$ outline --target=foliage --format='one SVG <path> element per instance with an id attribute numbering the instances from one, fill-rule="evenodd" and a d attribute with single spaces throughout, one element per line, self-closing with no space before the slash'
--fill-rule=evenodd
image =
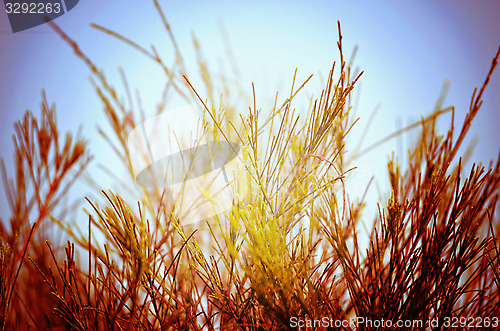
<path id="1" fill-rule="evenodd" d="M 454 108 L 438 108 L 419 124 L 420 136 L 410 151 L 409 167 L 402 169 L 394 157 L 388 164 L 390 200 L 379 205 L 379 215 L 373 221 L 368 247 L 365 254 L 358 241 L 364 201 L 352 203 L 347 192 L 346 174 L 355 168 L 357 159 L 347 157 L 345 145 L 353 123 L 350 96 L 361 74 L 354 76 L 344 59 L 339 23 L 339 63 L 333 65 L 325 87 L 307 110 L 296 111 L 292 102 L 311 76 L 297 88 L 294 77 L 290 94 L 278 105 L 278 94 L 271 110 L 258 109 L 255 91 L 248 112 L 239 114 L 233 105 L 224 103 L 216 108 L 216 86 L 195 39 L 202 80 L 209 99 L 199 94 L 186 74 L 184 59 L 163 13 L 155 0 L 156 5 L 175 50 L 176 63 L 169 68 L 154 49 L 147 50 L 120 35 L 99 26 L 94 27 L 124 41 L 157 63 L 168 79 L 157 112 L 163 112 L 171 89 L 187 101 L 203 105 L 205 116 L 201 133 L 206 139 L 236 141 L 242 148 L 243 174 L 248 194 L 228 211 L 195 225 L 184 225 L 182 212 L 171 202 L 182 197 L 183 191 L 177 196 L 161 185 L 150 190 L 139 186 L 120 192 L 102 192 L 105 201 L 88 201 L 88 229 L 76 231 L 74 224 L 62 222 L 68 215 L 60 200 L 89 162 L 84 140 L 73 142 L 69 133 L 61 146 L 53 109 L 43 97 L 40 121 L 29 112 L 15 126 L 15 177 L 9 178 L 2 161 L 2 176 L 12 213 L 10 224 L 1 224 L 0 274 L 1 324 L 4 330 L 23 328 L 93 330 L 219 329 L 268 330 L 292 329 L 291 320 L 348 319 L 361 316 L 373 320 L 440 320 L 436 329 L 444 329 L 445 317 L 500 317 L 500 247 L 497 202 L 500 191 L 500 159 L 486 167 L 474 164 L 466 176 L 459 151 L 472 121 L 481 106 L 481 97 L 500 55 L 495 56 L 483 86 L 472 94 L 470 109 L 455 139 Z M 50 23 L 91 70 L 95 89 L 112 128 L 111 133 L 100 132 L 130 172 L 130 181 L 134 181 L 127 136 L 144 119 L 144 112 L 126 104 L 104 74 L 60 28 Z M 448 132 L 438 135 L 435 119 L 447 110 L 453 114 Z M 55 223 L 70 239 L 63 251 L 50 229 Z M 345 329 L 370 329 L 369 325 L 350 326 Z M 125 97 L 131 99 L 124 73 Z M 234 93 L 226 80 L 225 93 Z"/>

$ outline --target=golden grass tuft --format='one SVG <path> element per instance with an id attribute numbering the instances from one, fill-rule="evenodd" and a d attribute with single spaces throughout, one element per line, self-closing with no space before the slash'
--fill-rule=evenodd
<path id="1" fill-rule="evenodd" d="M 488 166 L 474 164 L 466 174 L 458 151 L 481 104 L 482 96 L 499 58 L 500 48 L 480 89 L 473 92 L 470 108 L 455 138 L 454 108 L 438 109 L 413 127 L 420 127 L 420 135 L 411 150 L 408 168 L 402 168 L 394 157 L 388 164 L 390 200 L 380 201 L 379 214 L 373 221 L 366 252 L 359 246 L 360 220 L 367 221 L 363 213 L 363 201 L 350 203 L 345 175 L 356 167 L 357 158 L 347 158 L 345 146 L 353 124 L 351 94 L 362 74 L 353 76 L 343 57 L 342 38 L 339 22 L 339 62 L 332 65 L 326 85 L 308 109 L 295 110 L 293 101 L 311 77 L 301 84 L 293 79 L 289 95 L 269 109 L 258 108 L 255 91 L 247 112 L 240 113 L 230 104 L 217 105 L 215 83 L 196 43 L 198 59 L 208 97 L 199 94 L 186 73 L 181 51 L 158 3 L 154 1 L 175 50 L 176 62 L 169 68 L 153 47 L 150 51 L 106 28 L 93 26 L 125 42 L 157 63 L 168 79 L 157 113 L 166 108 L 168 91 L 174 91 L 188 103 L 197 102 L 206 112 L 201 135 L 210 140 L 224 139 L 237 142 L 242 148 L 242 174 L 249 193 L 229 210 L 198 224 L 183 225 L 183 214 L 171 203 L 185 194 L 165 199 L 172 192 L 160 185 L 150 190 L 134 185 L 130 151 L 126 137 L 145 117 L 143 110 L 124 105 L 123 96 L 132 99 L 123 70 L 122 75 L 126 88 L 122 97 L 105 76 L 70 37 L 53 23 L 49 23 L 90 69 L 97 96 L 101 100 L 112 131 L 98 130 L 130 172 L 121 192 L 102 192 L 102 201 L 88 201 L 88 225 L 78 231 L 62 221 L 68 216 L 60 201 L 90 160 L 84 140 L 74 142 L 69 134 L 62 143 L 54 112 L 43 95 L 40 120 L 28 112 L 15 126 L 15 173 L 10 178 L 2 161 L 2 176 L 12 215 L 9 223 L 1 223 L 0 269 L 1 329 L 139 330 L 293 330 L 292 320 L 346 320 L 357 317 L 375 320 L 438 320 L 437 329 L 446 329 L 447 318 L 481 319 L 488 330 L 493 328 L 494 319 L 500 317 L 500 250 L 497 202 L 500 191 L 500 159 Z M 53 245 L 49 229 L 54 223 L 65 231 L 68 242 L 64 250 Z M 448 132 L 438 135 L 435 119 L 446 111 L 453 112 Z M 370 330 L 368 325 L 348 325 L 345 329 Z"/>

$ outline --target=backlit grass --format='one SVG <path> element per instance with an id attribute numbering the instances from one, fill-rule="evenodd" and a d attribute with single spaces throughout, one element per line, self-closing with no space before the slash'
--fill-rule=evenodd
<path id="1" fill-rule="evenodd" d="M 15 173 L 7 173 L 2 160 L 2 178 L 11 209 L 11 219 L 1 222 L 0 279 L 0 323 L 3 329 L 140 330 L 210 330 L 214 329 L 272 330 L 293 329 L 292 320 L 346 320 L 357 317 L 375 320 L 438 320 L 434 329 L 444 329 L 447 318 L 480 318 L 486 329 L 493 329 L 494 318 L 500 318 L 500 244 L 497 200 L 500 192 L 500 160 L 487 166 L 474 163 L 470 169 L 464 169 L 459 149 L 481 104 L 481 98 L 500 56 L 496 53 L 482 86 L 472 92 L 469 111 L 464 119 L 455 119 L 454 108 L 439 108 L 416 124 L 420 134 L 409 151 L 408 167 L 402 168 L 395 157 L 387 164 L 389 201 L 379 201 L 379 215 L 370 221 L 363 213 L 363 202 L 349 198 L 347 173 L 355 173 L 357 158 L 347 156 L 346 142 L 354 122 L 351 95 L 363 74 L 354 74 L 344 58 L 339 22 L 338 60 L 332 66 L 326 84 L 307 109 L 295 109 L 294 100 L 314 76 L 301 83 L 293 79 L 288 95 L 278 95 L 271 109 L 260 106 L 253 90 L 248 91 L 254 101 L 243 111 L 226 102 L 200 52 L 196 53 L 204 87 L 195 86 L 185 70 L 182 53 L 161 10 L 155 1 L 176 55 L 175 64 L 169 67 L 153 48 L 149 51 L 123 36 L 99 26 L 94 27 L 125 42 L 157 63 L 167 78 L 163 100 L 159 100 L 157 113 L 163 112 L 170 93 L 175 93 L 204 110 L 204 118 L 199 135 L 208 140 L 236 141 L 242 148 L 238 178 L 248 194 L 226 211 L 199 223 L 185 224 L 183 211 L 174 202 L 188 192 L 173 193 L 160 182 L 156 188 L 145 188 L 135 184 L 127 138 L 130 132 L 144 121 L 144 111 L 123 101 L 133 99 L 125 77 L 124 92 L 108 83 L 105 75 L 57 25 L 50 24 L 88 68 L 111 129 L 100 128 L 100 133 L 129 171 L 121 191 L 102 191 L 96 182 L 93 187 L 103 199 L 85 201 L 86 225 L 69 218 L 69 208 L 61 201 L 91 159 L 85 141 L 73 139 L 56 125 L 55 110 L 43 96 L 40 117 L 28 112 L 15 126 Z M 447 132 L 437 132 L 436 118 L 446 112 L 453 114 Z M 366 251 L 358 240 L 363 229 L 361 222 L 371 225 Z M 348 325 L 344 329 L 372 329 L 366 325 Z M 239 88 L 226 83 L 224 89 Z"/>

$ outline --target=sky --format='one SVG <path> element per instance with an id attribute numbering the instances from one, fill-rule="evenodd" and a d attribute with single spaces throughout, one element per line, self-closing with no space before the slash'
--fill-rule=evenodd
<path id="1" fill-rule="evenodd" d="M 358 46 L 354 64 L 364 72 L 356 93 L 359 98 L 357 115 L 361 118 L 352 135 L 359 138 L 375 108 L 380 107 L 369 128 L 366 140 L 367 145 L 432 112 L 444 81 L 449 80 L 450 86 L 444 106 L 456 105 L 456 126 L 466 114 L 474 87 L 481 85 L 500 44 L 500 2 L 495 0 L 391 1 L 207 1 L 189 0 L 184 1 L 160 1 L 187 64 L 188 71 L 195 82 L 193 35 L 198 39 L 209 64 L 216 68 L 221 64 L 229 68 L 221 26 L 226 31 L 236 63 L 241 73 L 240 85 L 251 92 L 251 83 L 255 83 L 258 102 L 263 108 L 271 106 L 276 90 L 288 93 L 295 68 L 299 82 L 314 73 L 310 91 L 319 91 L 334 60 L 338 61 L 337 40 L 337 20 L 341 21 L 344 49 L 347 56 Z M 38 114 L 42 88 L 46 91 L 49 103 L 56 103 L 58 124 L 62 130 L 76 132 L 80 126 L 96 159 L 90 168 L 102 181 L 104 190 L 114 186 L 113 182 L 99 169 L 98 164 L 112 167 L 116 160 L 95 127 L 105 121 L 101 105 L 89 80 L 90 72 L 84 64 L 47 24 L 13 34 L 6 13 L 0 5 L 0 155 L 10 168 L 12 163 L 12 124 L 21 118 L 27 108 Z M 117 67 L 124 68 L 132 88 L 140 91 L 145 109 L 153 109 L 161 94 L 163 83 L 155 65 L 127 45 L 89 26 L 92 22 L 118 32 L 145 47 L 154 44 L 161 54 L 172 55 L 172 48 L 152 1 L 124 0 L 81 0 L 76 7 L 55 21 L 106 74 L 111 83 L 121 86 Z M 482 108 L 471 128 L 471 136 L 477 136 L 479 140 L 472 159 L 486 163 L 497 158 L 500 147 L 498 129 L 500 122 L 500 68 L 496 70 L 485 94 Z M 391 141 L 357 161 L 360 188 L 374 175 L 383 178 L 390 153 L 395 147 L 402 156 L 409 138 L 400 138 L 404 142 Z M 1 219 L 8 219 L 8 208 L 2 191 L 0 195 Z M 180 101 L 172 100 L 171 107 L 184 106 Z"/>

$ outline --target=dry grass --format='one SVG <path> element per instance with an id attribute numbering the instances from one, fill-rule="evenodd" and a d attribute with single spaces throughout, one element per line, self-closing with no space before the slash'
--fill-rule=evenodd
<path id="1" fill-rule="evenodd" d="M 4 329 L 146 330 L 216 329 L 271 330 L 292 329 L 291 319 L 310 320 L 329 318 L 340 320 L 360 316 L 373 319 L 440 321 L 439 330 L 448 317 L 500 317 L 500 244 L 496 235 L 500 230 L 497 203 L 500 186 L 500 159 L 487 167 L 475 164 L 465 173 L 458 151 L 481 104 L 481 97 L 500 55 L 496 54 L 483 85 L 472 94 L 470 109 L 455 138 L 454 111 L 448 132 L 440 136 L 436 131 L 436 118 L 445 111 L 439 108 L 420 123 L 420 136 L 411 150 L 408 169 L 401 169 L 395 158 L 388 163 L 390 200 L 379 205 L 379 216 L 374 219 L 367 251 L 363 253 L 358 242 L 359 224 L 363 217 L 363 202 L 350 203 L 344 176 L 356 166 L 356 159 L 346 158 L 345 143 L 353 123 L 350 96 L 361 74 L 354 77 L 344 59 L 339 23 L 339 62 L 332 67 L 326 86 L 308 110 L 295 110 L 293 101 L 308 80 L 301 84 L 293 81 L 289 95 L 266 112 L 258 107 L 255 95 L 246 113 L 239 114 L 231 104 L 216 106 L 214 81 L 200 53 L 198 60 L 208 98 L 199 94 L 185 73 L 181 52 L 160 7 L 155 2 L 175 49 L 176 63 L 169 68 L 152 47 L 150 51 L 103 27 L 95 27 L 133 46 L 158 64 L 167 77 L 163 99 L 159 101 L 158 114 L 165 108 L 170 90 L 204 107 L 205 118 L 202 134 L 208 140 L 224 139 L 241 145 L 244 181 L 249 193 L 229 210 L 200 224 L 183 225 L 183 213 L 165 197 L 171 193 L 161 185 L 151 190 L 136 186 L 122 192 L 102 192 L 105 201 L 88 201 L 88 228 L 77 231 L 63 221 L 67 216 L 60 200 L 89 162 L 84 141 L 73 143 L 69 134 L 61 146 L 53 108 L 43 99 L 40 120 L 29 113 L 15 126 L 15 174 L 9 177 L 2 162 L 3 178 L 12 213 L 10 223 L 1 222 L 1 324 Z M 94 85 L 112 129 L 110 133 L 100 130 L 130 173 L 129 181 L 134 181 L 127 136 L 144 118 L 144 111 L 126 106 L 122 99 L 132 99 L 124 74 L 125 90 L 123 98 L 72 39 L 51 22 L 54 29 L 92 70 Z M 50 229 L 54 223 L 64 230 L 69 240 L 63 254 Z M 358 330 L 371 328 L 359 324 Z"/>

